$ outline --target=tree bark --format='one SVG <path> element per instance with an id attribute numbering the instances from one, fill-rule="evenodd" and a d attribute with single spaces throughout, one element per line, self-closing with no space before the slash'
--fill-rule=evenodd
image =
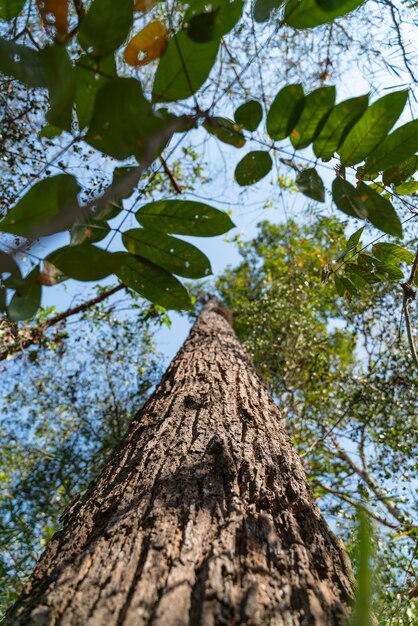
<path id="1" fill-rule="evenodd" d="M 225 311 L 213 300 L 203 310 L 186 341 L 147 404 L 134 419 L 125 438 L 98 479 L 63 515 L 63 529 L 55 534 L 16 604 L 8 612 L 4 625 L 117 626 L 257 626 L 340 626 L 346 622 L 352 597 L 350 566 L 341 544 L 328 527 L 314 501 L 298 457 L 284 429 L 280 413 L 235 336 Z"/>

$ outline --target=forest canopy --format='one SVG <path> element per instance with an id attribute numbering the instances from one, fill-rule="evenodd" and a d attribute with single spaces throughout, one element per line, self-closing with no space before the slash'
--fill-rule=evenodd
<path id="1" fill-rule="evenodd" d="M 2 601 L 4 608 L 15 598 L 41 550 L 57 526 L 63 509 L 96 476 L 162 373 L 164 358 L 158 350 L 159 328 L 170 323 L 169 310 L 196 313 L 208 293 L 213 293 L 232 310 L 236 332 L 278 403 L 322 510 L 344 539 L 355 565 L 359 563 L 357 513 L 360 509 L 373 524 L 371 561 L 376 569 L 373 601 L 379 624 L 414 625 L 418 619 L 416 563 L 417 551 L 416 473 L 417 469 L 416 389 L 418 361 L 414 340 L 417 250 L 418 122 L 416 118 L 416 6 L 389 0 L 235 0 L 195 1 L 113 0 L 0 0 L 1 202 L 0 214 L 1 462 L 0 520 Z M 228 268 L 217 259 L 227 245 L 236 251 Z M 214 263 L 221 269 L 211 278 Z"/>

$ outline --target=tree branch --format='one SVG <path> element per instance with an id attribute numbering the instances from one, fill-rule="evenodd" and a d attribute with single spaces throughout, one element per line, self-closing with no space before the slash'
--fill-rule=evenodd
<path id="1" fill-rule="evenodd" d="M 409 346 L 415 367 L 418 369 L 418 357 L 413 336 L 411 323 L 409 310 L 409 306 L 416 297 L 416 291 L 410 286 L 413 284 L 418 265 L 418 246 L 410 275 L 407 282 L 401 284 L 403 291 L 403 309 L 405 317 L 405 322 Z"/>

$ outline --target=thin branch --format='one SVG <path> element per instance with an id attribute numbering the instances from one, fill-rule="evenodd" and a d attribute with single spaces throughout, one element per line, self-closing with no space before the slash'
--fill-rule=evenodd
<path id="1" fill-rule="evenodd" d="M 182 190 L 178 183 L 177 182 L 172 171 L 165 160 L 161 155 L 159 159 L 164 171 L 169 179 L 172 186 L 178 195 L 182 194 Z"/>
<path id="2" fill-rule="evenodd" d="M 416 297 L 416 291 L 410 286 L 413 284 L 418 265 L 418 246 L 417 249 L 410 275 L 407 282 L 401 284 L 403 291 L 403 310 L 405 318 L 405 322 L 407 333 L 408 341 L 413 361 L 416 368 L 418 369 L 418 358 L 413 335 L 409 309 L 410 304 Z"/>
<path id="3" fill-rule="evenodd" d="M 43 323 L 36 326 L 31 330 L 29 336 L 20 341 L 10 345 L 4 350 L 0 352 L 0 361 L 6 360 L 10 356 L 24 351 L 27 347 L 39 343 L 48 329 L 66 319 L 87 310 L 125 288 L 125 285 L 121 283 L 115 287 L 103 292 L 98 296 L 86 301 L 80 305 L 69 309 L 48 319 Z"/>

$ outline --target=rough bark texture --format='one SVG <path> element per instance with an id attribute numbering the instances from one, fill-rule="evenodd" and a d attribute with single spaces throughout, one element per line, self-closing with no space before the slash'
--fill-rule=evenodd
<path id="1" fill-rule="evenodd" d="M 284 429 L 280 413 L 236 338 L 224 311 L 213 301 L 206 306 L 177 357 L 173 360 L 154 395 L 135 418 L 124 440 L 97 481 L 63 516 L 64 528 L 56 534 L 40 560 L 21 597 L 5 618 L 6 625 L 115 626 L 214 626 L 218 625 L 307 626 L 345 625 L 351 596 L 350 567 L 340 543 L 328 528 L 311 495 L 301 464 Z"/>

